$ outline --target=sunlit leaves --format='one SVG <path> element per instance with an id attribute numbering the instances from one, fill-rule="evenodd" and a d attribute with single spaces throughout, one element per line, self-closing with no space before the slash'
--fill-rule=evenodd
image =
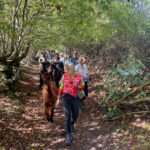
<path id="1" fill-rule="evenodd" d="M 43 15 L 46 16 L 39 21 L 38 29 L 42 34 L 40 39 L 48 40 L 47 47 L 56 47 L 67 46 L 65 45 L 71 43 L 74 45 L 79 44 L 77 43 L 83 42 L 90 45 L 91 44 L 98 43 L 102 40 L 108 40 L 117 35 L 119 39 L 129 39 L 131 35 L 135 33 L 135 32 L 139 32 L 144 33 L 143 26 L 142 28 L 139 26 L 139 22 L 143 22 L 138 16 L 138 9 L 132 4 L 125 2 L 121 1 L 89 0 L 84 1 L 66 0 L 58 1 L 60 0 L 54 0 L 49 2 L 51 6 L 49 10 Z M 58 13 L 56 8 L 57 4 L 61 6 L 61 14 Z M 146 25 L 147 22 L 143 23 Z M 148 26 L 145 26 L 146 29 Z M 41 40 L 41 44 L 43 43 Z M 56 39 L 54 39 L 57 38 L 57 42 Z M 140 27 L 140 31 L 139 28 Z"/>

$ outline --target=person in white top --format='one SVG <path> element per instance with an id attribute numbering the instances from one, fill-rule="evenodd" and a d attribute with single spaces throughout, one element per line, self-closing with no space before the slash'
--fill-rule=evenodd
<path id="1" fill-rule="evenodd" d="M 69 55 L 67 55 L 65 61 L 65 63 L 67 63 L 71 62 L 71 56 Z"/>
<path id="2" fill-rule="evenodd" d="M 60 61 L 64 64 L 65 63 L 65 59 L 63 53 L 60 53 Z"/>
<path id="3" fill-rule="evenodd" d="M 88 81 L 87 72 L 86 57 L 82 56 L 80 56 L 78 61 L 78 65 L 76 65 L 75 70 L 83 75 L 83 77 L 85 84 L 84 92 L 85 96 L 82 98 L 81 99 L 81 103 L 84 104 L 83 102 L 88 96 L 88 83 L 87 79 Z"/>

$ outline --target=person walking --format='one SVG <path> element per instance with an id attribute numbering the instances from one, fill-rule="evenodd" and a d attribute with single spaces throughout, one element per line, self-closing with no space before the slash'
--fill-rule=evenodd
<path id="1" fill-rule="evenodd" d="M 66 57 L 65 63 L 67 63 L 71 62 L 71 57 L 72 56 L 68 55 Z"/>
<path id="2" fill-rule="evenodd" d="M 64 53 L 60 53 L 60 60 L 64 65 L 65 61 L 65 58 L 63 54 Z"/>
<path id="3" fill-rule="evenodd" d="M 77 51 L 75 51 L 73 52 L 73 56 L 70 60 L 72 64 L 73 62 L 73 64 L 75 67 L 78 63 L 78 55 Z"/>
<path id="4" fill-rule="evenodd" d="M 81 99 L 81 103 L 84 104 L 83 102 L 88 96 L 88 81 L 87 72 L 86 57 L 82 56 L 80 56 L 78 61 L 78 65 L 76 65 L 75 70 L 83 75 L 83 79 L 85 84 L 84 91 L 85 97 L 84 95 Z"/>
<path id="5" fill-rule="evenodd" d="M 60 60 L 59 55 L 56 55 L 55 58 L 55 60 L 53 64 L 52 63 L 53 73 L 54 80 L 58 88 L 59 88 L 59 82 L 61 78 L 64 73 L 64 66 L 62 62 Z"/>
<path id="6" fill-rule="evenodd" d="M 48 52 L 47 56 L 49 63 L 51 61 L 52 57 L 51 50 L 48 50 Z"/>
<path id="7" fill-rule="evenodd" d="M 63 74 L 62 78 L 60 82 L 60 85 L 58 99 L 56 105 L 58 107 L 59 107 L 61 102 L 62 102 L 62 106 L 64 111 L 65 116 L 66 130 L 66 139 L 65 143 L 68 147 L 71 143 L 72 138 L 70 133 L 75 131 L 74 124 L 77 120 L 78 118 L 80 105 L 80 101 L 77 95 L 78 90 L 83 90 L 84 88 L 84 83 L 81 74 L 75 71 L 74 65 L 71 63 L 65 63 L 64 67 L 65 71 L 64 76 Z M 61 101 L 60 103 L 60 99 L 61 97 Z"/>

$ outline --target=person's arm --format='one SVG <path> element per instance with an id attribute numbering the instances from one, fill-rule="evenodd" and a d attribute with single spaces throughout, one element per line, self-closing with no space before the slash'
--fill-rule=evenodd
<path id="1" fill-rule="evenodd" d="M 86 69 L 86 73 L 88 77 L 89 74 L 88 65 L 86 64 L 85 63 Z"/>
<path id="2" fill-rule="evenodd" d="M 60 83 L 60 85 L 58 95 L 56 106 L 57 107 L 61 106 L 60 105 L 60 99 L 62 95 L 64 87 L 63 81 L 64 79 L 64 75 L 63 75 L 59 83 Z"/>
<path id="3" fill-rule="evenodd" d="M 83 90 L 85 86 L 85 84 L 83 80 L 83 78 L 82 76 L 78 87 L 79 90 Z"/>
<path id="4" fill-rule="evenodd" d="M 84 66 L 84 78 L 87 79 L 87 67 L 85 63 Z"/>
<path id="5" fill-rule="evenodd" d="M 79 65 L 76 65 L 75 68 L 76 71 L 79 72 Z"/>
<path id="6" fill-rule="evenodd" d="M 72 58 L 71 56 L 70 61 L 72 64 Z"/>
<path id="7" fill-rule="evenodd" d="M 63 91 L 64 87 L 63 83 L 60 83 L 59 91 L 58 96 L 58 98 L 61 98 Z"/>
<path id="8" fill-rule="evenodd" d="M 62 72 L 64 73 L 64 65 L 65 64 L 61 63 Z"/>
<path id="9" fill-rule="evenodd" d="M 75 66 L 78 65 L 78 59 L 79 58 L 75 59 Z"/>

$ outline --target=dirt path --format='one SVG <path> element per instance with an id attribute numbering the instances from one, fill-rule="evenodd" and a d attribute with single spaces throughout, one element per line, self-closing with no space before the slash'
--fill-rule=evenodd
<path id="1" fill-rule="evenodd" d="M 25 67 L 22 75 L 23 77 L 19 82 L 19 83 L 14 91 L 18 98 L 12 99 L 5 94 L 0 94 L 0 134 L 0 150 L 35 150 L 62 150 L 66 149 L 75 150 L 126 150 L 130 149 L 132 150 L 136 149 L 141 150 L 150 150 L 150 125 L 148 120 L 140 120 L 142 119 L 131 120 L 129 119 L 111 122 L 104 122 L 101 117 L 99 109 L 94 102 L 95 97 L 93 91 L 90 92 L 89 99 L 85 102 L 85 106 L 83 106 L 81 111 L 80 116 L 76 125 L 77 132 L 73 134 L 73 141 L 71 146 L 69 147 L 64 146 L 65 134 L 64 115 L 62 109 L 56 109 L 55 112 L 54 123 L 52 124 L 48 123 L 44 117 L 43 112 L 42 94 L 40 89 L 37 88 L 39 79 L 37 72 L 37 65 L 30 67 Z M 90 87 L 91 90 L 94 87 Z"/>

